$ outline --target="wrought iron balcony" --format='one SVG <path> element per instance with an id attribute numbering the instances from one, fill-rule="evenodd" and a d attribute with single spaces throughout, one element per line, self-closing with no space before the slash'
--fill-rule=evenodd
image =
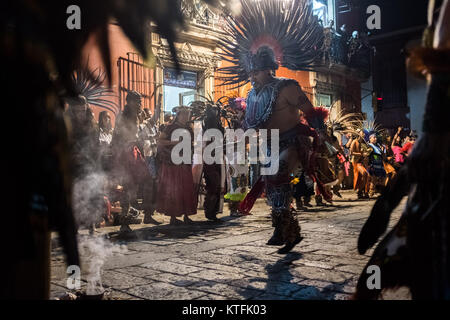
<path id="1" fill-rule="evenodd" d="M 354 71 L 359 74 L 361 78 L 368 78 L 370 75 L 370 67 L 371 47 L 365 34 L 360 34 L 355 30 L 352 35 L 343 32 L 338 34 L 334 29 L 328 28 L 324 28 L 324 43 L 322 49 L 322 55 L 323 63 L 330 69 L 342 70 L 343 67 L 351 69 L 350 71 Z"/>

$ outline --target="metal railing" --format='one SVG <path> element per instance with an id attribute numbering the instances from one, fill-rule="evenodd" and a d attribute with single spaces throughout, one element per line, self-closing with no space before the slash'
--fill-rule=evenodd
<path id="1" fill-rule="evenodd" d="M 143 108 L 150 108 L 155 105 L 153 99 L 155 90 L 154 73 L 154 69 L 151 68 L 143 63 L 142 59 L 138 53 L 127 53 L 127 58 L 119 57 L 117 64 L 118 68 L 118 74 L 119 82 L 118 80 L 119 105 L 121 112 L 126 103 L 126 97 L 128 92 L 133 90 L 139 92 L 142 96 L 142 104 Z"/>
<path id="2" fill-rule="evenodd" d="M 342 34 L 338 34 L 333 30 L 331 31 L 324 29 L 325 37 L 324 46 L 322 49 L 323 53 L 323 62 L 331 67 L 334 65 L 343 65 L 353 69 L 357 69 L 363 72 L 368 76 L 370 75 L 371 46 L 369 45 L 366 37 L 353 36 Z"/>

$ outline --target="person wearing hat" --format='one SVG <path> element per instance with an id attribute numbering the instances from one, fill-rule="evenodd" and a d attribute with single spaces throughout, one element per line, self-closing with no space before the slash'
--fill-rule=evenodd
<path id="1" fill-rule="evenodd" d="M 181 142 L 177 141 L 171 141 L 171 137 L 173 132 L 178 129 L 187 130 L 190 135 L 192 144 L 194 135 L 189 123 L 191 116 L 191 108 L 184 106 L 180 106 L 173 109 L 176 114 L 175 119 L 164 128 L 160 135 L 158 142 L 157 154 L 158 162 L 158 194 L 156 210 L 160 213 L 171 217 L 170 222 L 171 225 L 178 225 L 183 223 L 176 218 L 184 215 L 184 223 L 190 224 L 193 221 L 188 217 L 197 213 L 197 201 L 194 189 L 194 182 L 192 172 L 192 165 L 183 163 L 179 164 L 174 164 L 171 157 L 171 153 L 174 146 Z"/>

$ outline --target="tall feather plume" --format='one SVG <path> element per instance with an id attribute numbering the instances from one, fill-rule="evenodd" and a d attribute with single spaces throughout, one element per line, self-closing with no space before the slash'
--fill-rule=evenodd
<path id="1" fill-rule="evenodd" d="M 315 129 L 322 130 L 326 129 L 326 122 L 329 116 L 329 110 L 325 107 L 320 107 L 322 106 L 318 107 L 314 107 L 309 111 L 308 112 L 307 117 L 307 121 L 310 126 Z"/>
<path id="2" fill-rule="evenodd" d="M 363 130 L 365 134 L 365 138 L 367 142 L 368 141 L 371 134 L 375 134 L 378 136 L 380 136 L 385 130 L 382 126 L 374 122 L 376 121 L 373 120 L 371 121 L 364 121 L 363 126 Z"/>
<path id="3" fill-rule="evenodd" d="M 248 57 L 262 46 L 267 46 L 272 49 L 280 65 L 289 69 L 311 71 L 320 65 L 320 55 L 323 39 L 323 29 L 318 20 L 313 14 L 311 2 L 306 0 L 293 0 L 289 1 L 269 0 L 260 1 L 250 0 L 241 0 L 242 8 L 240 15 L 235 17 L 231 15 L 226 16 L 225 30 L 231 37 L 220 40 L 219 45 L 223 51 L 220 56 L 226 61 L 232 63 L 232 66 L 223 67 L 219 70 L 221 74 L 220 79 L 224 81 L 223 85 L 232 85 L 241 86 L 248 82 Z"/>
<path id="4" fill-rule="evenodd" d="M 385 131 L 385 130 L 381 125 L 376 123 L 374 120 L 368 121 L 369 120 L 364 120 L 361 118 L 354 118 L 356 119 L 352 121 L 353 129 L 356 131 L 360 130 L 364 132 L 365 136 L 365 140 L 368 141 L 370 135 L 374 133 L 378 136 L 382 135 Z"/>
<path id="5" fill-rule="evenodd" d="M 349 113 L 345 114 L 341 109 L 335 116 L 330 109 L 330 115 L 328 118 L 327 125 L 333 132 L 337 132 L 343 134 L 350 133 L 355 135 L 357 134 L 356 129 L 356 124 L 360 122 L 361 117 L 361 113 Z"/>
<path id="6" fill-rule="evenodd" d="M 80 95 L 84 96 L 90 105 L 94 105 L 112 112 L 116 116 L 119 108 L 116 102 L 106 99 L 109 98 L 116 98 L 116 95 L 112 89 L 104 85 L 107 76 L 106 72 L 99 69 L 94 70 L 93 72 L 89 72 L 87 68 L 84 68 L 73 73 L 72 77 L 76 92 Z"/>

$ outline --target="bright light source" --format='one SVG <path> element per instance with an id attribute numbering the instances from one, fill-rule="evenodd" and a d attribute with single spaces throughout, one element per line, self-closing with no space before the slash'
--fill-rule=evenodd
<path id="1" fill-rule="evenodd" d="M 324 7 L 326 6 L 322 3 L 316 0 L 313 0 L 313 8 L 314 10 L 319 9 Z"/>

